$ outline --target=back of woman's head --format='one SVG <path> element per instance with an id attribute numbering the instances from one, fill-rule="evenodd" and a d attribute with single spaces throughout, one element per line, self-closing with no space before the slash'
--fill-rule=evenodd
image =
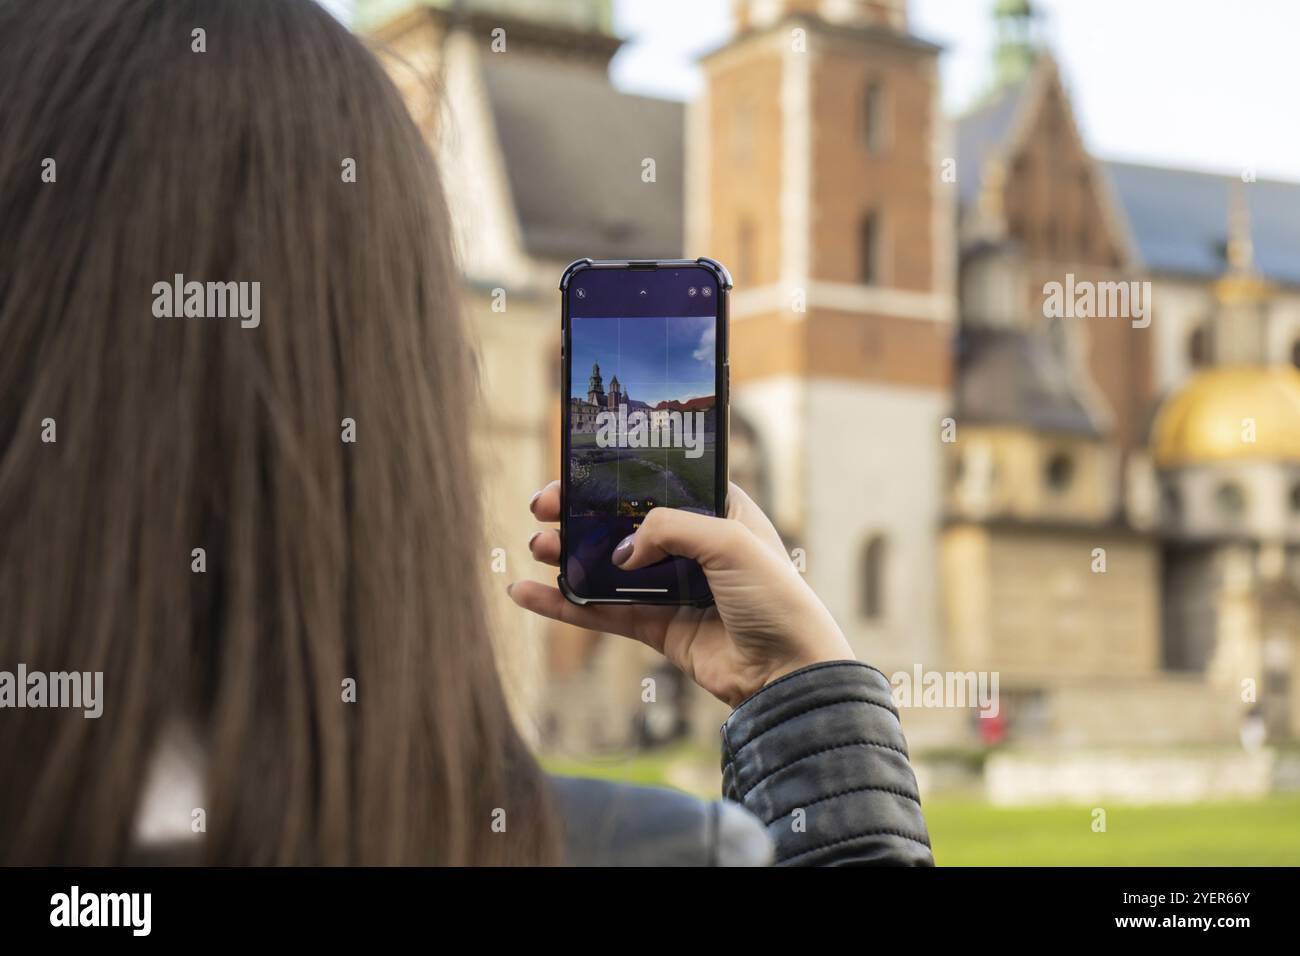
<path id="1" fill-rule="evenodd" d="M 144 778 L 165 729 L 178 721 L 193 728 L 204 755 L 201 858 L 219 862 L 533 862 L 550 858 L 553 836 L 540 774 L 512 728 L 482 623 L 478 518 L 465 417 L 472 390 L 440 185 L 422 138 L 375 57 L 312 0 L 68 0 L 58 3 L 0 1 L 0 614 L 0 670 L 103 673 L 102 716 L 88 719 L 78 708 L 0 710 L 0 862 L 110 862 L 129 858 Z"/>

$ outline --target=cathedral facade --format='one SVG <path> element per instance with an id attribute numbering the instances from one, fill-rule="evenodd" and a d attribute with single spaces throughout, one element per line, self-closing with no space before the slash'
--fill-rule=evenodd
<path id="1" fill-rule="evenodd" d="M 556 280 L 571 259 L 716 256 L 733 270 L 731 476 L 757 496 L 861 658 L 886 671 L 997 671 L 1009 739 L 1049 745 L 1234 742 L 1244 721 L 1263 721 L 1272 740 L 1300 737 L 1300 197 L 1300 184 L 1102 161 L 1087 150 L 1056 62 L 1038 38 L 1030 0 L 998 0 L 998 48 L 989 91 L 962 117 L 941 110 L 937 47 L 910 32 L 905 0 L 738 0 L 733 38 L 703 58 L 704 89 L 687 105 L 622 94 L 608 83 L 608 60 L 618 48 L 606 0 L 554 4 L 522 0 L 361 0 L 359 25 L 391 50 L 390 67 L 441 159 L 465 265 L 467 297 L 487 388 L 476 419 L 491 544 L 508 551 L 512 574 L 546 575 L 528 562 L 529 517 L 518 504 L 558 472 L 559 308 Z M 658 660 L 619 640 L 521 618 L 502 602 L 497 628 L 519 711 L 551 745 L 624 746 L 653 724 L 638 691 Z M 1046 287 L 1103 288 L 1135 282 L 1151 287 L 1147 316 L 1049 316 Z M 903 719 L 915 747 L 977 741 L 968 712 L 911 708 Z M 685 689 L 673 696 L 681 719 L 712 739 L 722 709 Z M 580 427 L 613 399 L 596 369 L 570 409 Z M 640 178 L 646 156 L 657 160 L 655 182 Z M 509 53 L 492 48 L 496 29 L 505 30 Z M 429 105 L 430 84 L 447 91 L 443 103 Z"/>

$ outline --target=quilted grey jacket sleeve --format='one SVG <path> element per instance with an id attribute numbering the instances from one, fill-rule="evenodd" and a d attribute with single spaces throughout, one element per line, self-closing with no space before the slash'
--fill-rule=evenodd
<path id="1" fill-rule="evenodd" d="M 723 792 L 727 798 L 740 803 L 759 818 L 774 843 L 777 865 L 934 865 L 915 778 L 887 679 L 880 671 L 855 661 L 813 665 L 779 679 L 741 703 L 722 727 Z"/>

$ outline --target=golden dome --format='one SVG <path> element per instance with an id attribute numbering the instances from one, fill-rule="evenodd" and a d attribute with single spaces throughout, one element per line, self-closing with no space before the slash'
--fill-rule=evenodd
<path id="1" fill-rule="evenodd" d="M 1290 366 L 1232 366 L 1202 371 L 1163 404 L 1153 425 L 1151 447 L 1154 464 L 1163 469 L 1192 464 L 1249 459 L 1300 461 L 1300 372 Z M 1249 441 L 1248 419 L 1254 422 L 1254 441 Z"/>

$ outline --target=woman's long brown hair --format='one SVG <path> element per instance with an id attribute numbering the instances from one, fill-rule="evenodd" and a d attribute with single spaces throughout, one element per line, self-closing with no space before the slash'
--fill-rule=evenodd
<path id="1" fill-rule="evenodd" d="M 557 834 L 542 775 L 511 723 L 486 629 L 479 575 L 484 559 L 466 416 L 474 388 L 440 183 L 425 143 L 375 56 L 312 0 L 0 0 L 0 670 L 104 672 L 103 717 L 88 720 L 80 710 L 0 709 L 0 863 L 100 863 L 128 860 L 146 772 L 163 728 L 180 719 L 195 728 L 207 759 L 201 861 L 226 864 L 529 863 L 553 861 Z M 153 286 L 180 274 L 188 281 L 260 283 L 260 325 L 246 329 L 237 318 L 155 318 Z M 344 442 L 344 418 L 355 423 L 355 442 Z M 355 681 L 356 703 L 344 701 L 346 681 Z"/>

